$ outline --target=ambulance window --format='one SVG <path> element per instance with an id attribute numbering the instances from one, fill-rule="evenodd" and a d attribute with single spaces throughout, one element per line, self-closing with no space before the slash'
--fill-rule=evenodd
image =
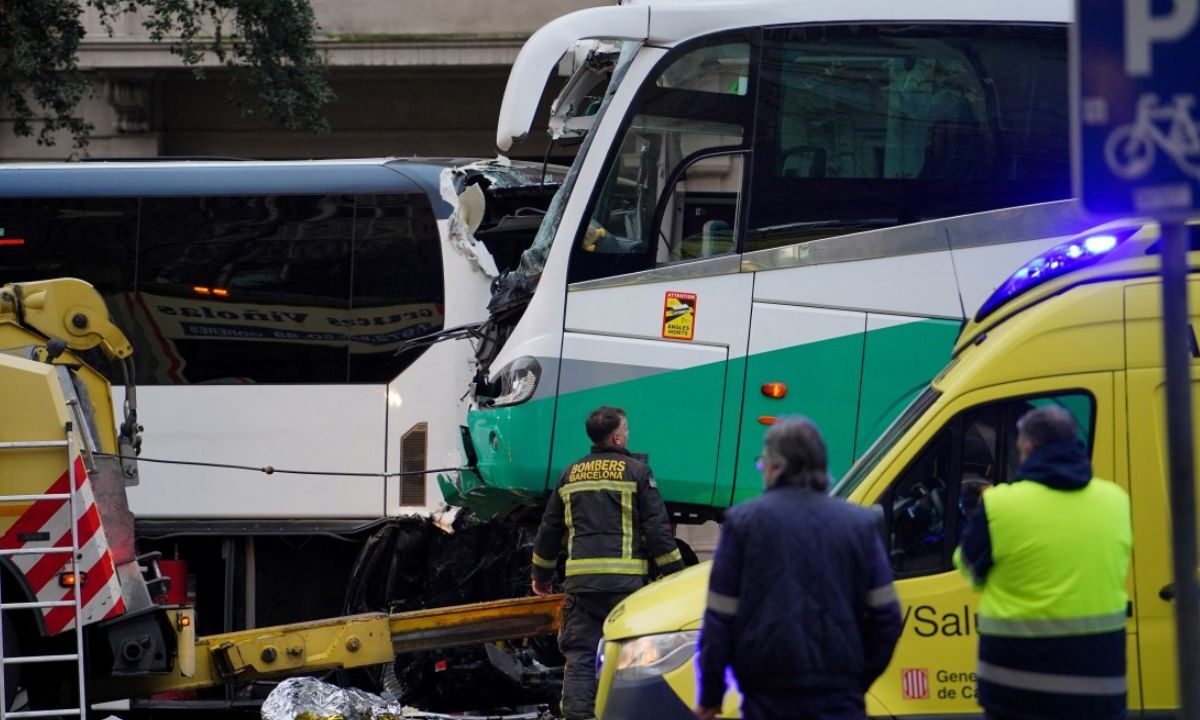
<path id="1" fill-rule="evenodd" d="M 1090 450 L 1095 403 L 1089 394 L 1076 391 L 1052 395 L 1018 398 L 982 405 L 962 412 L 949 422 L 903 472 L 883 497 L 890 557 L 894 572 L 903 577 L 949 571 L 962 526 L 970 513 L 977 509 L 984 492 L 996 483 L 1013 481 L 1019 464 L 1016 423 L 1021 416 L 1035 408 L 1053 405 L 1065 408 L 1072 413 L 1080 427 L 1080 438 Z"/>
<path id="2" fill-rule="evenodd" d="M 1004 482 L 1011 482 L 1016 479 L 1016 470 L 1019 464 L 1016 442 L 1016 422 L 1026 413 L 1039 407 L 1054 406 L 1061 407 L 1071 412 L 1079 428 L 1079 440 L 1084 443 L 1090 453 L 1092 448 L 1094 404 L 1092 397 L 1082 392 L 1018 400 L 1008 403 L 1008 416 L 1006 423 L 1010 429 L 1005 446 L 1006 461 L 1003 478 Z"/>
<path id="3" fill-rule="evenodd" d="M 951 435 L 944 430 L 905 472 L 889 492 L 886 500 L 889 553 L 893 569 L 899 575 L 916 575 L 939 571 L 944 569 L 947 543 L 947 504 L 949 484 L 953 461 Z"/>

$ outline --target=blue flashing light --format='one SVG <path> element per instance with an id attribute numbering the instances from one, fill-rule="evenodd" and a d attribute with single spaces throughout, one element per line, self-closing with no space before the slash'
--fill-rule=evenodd
<path id="1" fill-rule="evenodd" d="M 1123 239 L 1133 233 L 1114 234 L 1106 233 L 1077 238 L 1054 247 L 1029 261 L 1010 276 L 983 304 L 975 316 L 975 322 L 981 321 L 1010 300 L 1044 283 L 1094 263 L 1117 247 Z"/>

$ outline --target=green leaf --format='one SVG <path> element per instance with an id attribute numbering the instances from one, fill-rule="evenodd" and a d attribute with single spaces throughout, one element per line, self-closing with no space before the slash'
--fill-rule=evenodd
<path id="1" fill-rule="evenodd" d="M 0 0 L 0 102 L 7 106 L 16 135 L 28 137 L 36 134 L 39 145 L 54 145 L 57 132 L 68 131 L 76 148 L 84 148 L 94 127 L 77 114 L 79 103 L 93 93 L 92 85 L 78 67 L 77 53 L 84 34 L 81 1 L 97 11 L 106 30 L 111 34 L 114 20 L 133 11 L 144 13 L 144 27 L 152 41 L 170 43 L 170 49 L 188 65 L 196 66 L 209 56 L 231 68 L 235 82 L 243 78 L 258 90 L 258 103 L 264 113 L 287 129 L 325 132 L 330 128 L 323 109 L 336 98 L 328 83 L 326 65 L 312 42 L 317 28 L 311 6 L 307 0 Z"/>

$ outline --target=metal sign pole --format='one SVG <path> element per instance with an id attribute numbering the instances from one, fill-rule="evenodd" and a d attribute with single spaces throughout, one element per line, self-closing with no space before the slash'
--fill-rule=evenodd
<path id="1" fill-rule="evenodd" d="M 1179 687 L 1182 715 L 1187 720 L 1200 720 L 1200 681 L 1198 677 L 1200 646 L 1200 588 L 1197 584 L 1196 491 L 1195 487 L 1191 393 L 1191 359 L 1188 301 L 1188 228 L 1181 222 L 1163 222 L 1162 227 L 1162 294 L 1167 413 L 1169 485 L 1172 516 L 1173 571 L 1176 591 L 1175 608 Z"/>

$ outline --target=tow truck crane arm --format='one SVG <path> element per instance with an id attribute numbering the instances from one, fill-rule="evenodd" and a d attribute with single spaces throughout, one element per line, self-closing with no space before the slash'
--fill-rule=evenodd
<path id="1" fill-rule="evenodd" d="M 96 290 L 86 282 L 69 277 L 43 281 L 9 284 L 0 288 L 0 318 L 6 317 L 10 322 L 36 332 L 48 339 L 62 341 L 72 350 L 83 351 L 100 346 L 108 357 L 121 360 L 132 355 L 132 346 L 124 333 L 111 322 L 107 308 Z"/>
<path id="2" fill-rule="evenodd" d="M 119 456 L 121 473 L 127 485 L 137 484 L 136 464 L 126 459 L 137 454 L 140 449 L 139 427 L 137 423 L 136 392 L 129 363 L 134 350 L 127 336 L 111 321 L 108 309 L 101 295 L 89 283 L 73 278 L 58 278 L 47 280 L 0 285 L 0 351 L 8 351 L 34 343 L 34 360 L 53 363 L 67 348 L 77 353 L 99 348 L 110 360 L 126 362 L 126 386 L 123 423 L 114 428 L 108 413 L 93 413 L 99 451 Z M 82 363 L 77 372 L 95 402 L 107 401 L 110 385 L 96 370 Z"/>
<path id="3" fill-rule="evenodd" d="M 180 637 L 180 661 L 172 673 L 165 675 L 107 679 L 94 689 L 97 694 L 112 697 L 142 696 L 161 692 L 207 688 L 233 682 L 242 682 L 336 669 L 348 669 L 392 662 L 396 654 L 462 646 L 555 633 L 560 625 L 563 595 L 556 595 L 489 602 L 392 614 L 378 613 L 351 616 L 201 637 L 188 644 L 185 631 Z M 177 611 L 176 624 L 190 627 L 190 611 Z"/>

